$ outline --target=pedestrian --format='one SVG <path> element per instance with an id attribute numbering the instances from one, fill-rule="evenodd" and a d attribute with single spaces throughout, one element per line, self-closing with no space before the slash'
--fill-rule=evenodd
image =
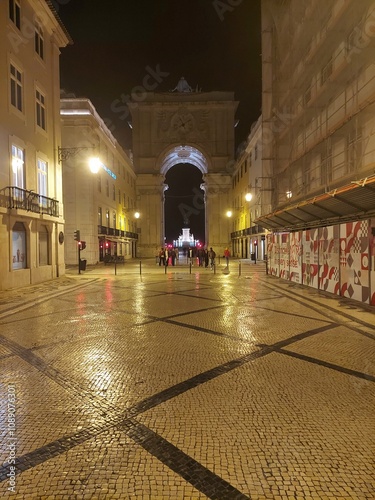
<path id="1" fill-rule="evenodd" d="M 226 265 L 228 268 L 229 262 L 230 252 L 228 248 L 225 248 L 224 252 L 225 262 L 226 260 Z"/>
<path id="2" fill-rule="evenodd" d="M 161 250 L 159 252 L 159 266 L 163 265 L 164 267 L 165 263 L 165 253 L 163 248 L 161 248 Z"/>
<path id="3" fill-rule="evenodd" d="M 194 253 L 192 248 L 190 248 L 189 251 L 189 260 L 191 265 L 193 265 L 193 261 Z"/>
<path id="4" fill-rule="evenodd" d="M 173 266 L 175 266 L 176 262 L 176 251 L 173 247 L 170 252 L 171 258 L 172 267 Z"/>
<path id="5" fill-rule="evenodd" d="M 169 252 L 167 247 L 165 247 L 164 256 L 165 254 L 165 266 L 168 266 L 169 262 Z"/>
<path id="6" fill-rule="evenodd" d="M 208 250 L 205 246 L 204 251 L 204 258 L 205 268 L 207 268 L 209 264 L 209 259 Z"/>
<path id="7" fill-rule="evenodd" d="M 199 248 L 198 251 L 198 261 L 199 267 L 202 267 L 203 266 L 204 254 L 204 250 L 203 248 Z"/>
<path id="8" fill-rule="evenodd" d="M 210 263 L 211 271 L 214 267 L 215 263 L 216 252 L 212 249 L 214 248 L 210 247 L 210 251 L 208 252 L 210 261 Z"/>

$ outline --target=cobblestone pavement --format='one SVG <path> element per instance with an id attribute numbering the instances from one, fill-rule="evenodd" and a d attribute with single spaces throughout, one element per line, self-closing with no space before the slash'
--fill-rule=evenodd
<path id="1" fill-rule="evenodd" d="M 214 270 L 183 266 L 160 268 L 154 261 L 121 265 L 92 267 L 79 275 L 74 267 L 64 277 L 41 285 L 0 293 L 0 363 L 1 367 L 0 432 L 1 441 L 0 498 L 33 499 L 133 499 L 140 500 L 235 499 L 306 500 L 375 499 L 375 313 L 369 308 L 265 275 L 264 265 L 231 262 L 229 274 L 220 265 Z"/>

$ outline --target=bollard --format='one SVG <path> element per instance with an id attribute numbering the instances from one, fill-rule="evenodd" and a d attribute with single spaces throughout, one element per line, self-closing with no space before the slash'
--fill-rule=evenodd
<path id="1" fill-rule="evenodd" d="M 216 266 L 215 262 L 213 266 L 214 274 L 216 274 Z"/>
<path id="2" fill-rule="evenodd" d="M 117 256 L 115 256 L 115 275 L 117 275 Z"/>
<path id="3" fill-rule="evenodd" d="M 191 261 L 189 267 L 190 271 L 190 275 L 192 271 L 192 266 Z"/>
<path id="4" fill-rule="evenodd" d="M 167 265 L 164 266 L 165 270 L 165 274 L 167 274 Z"/>
<path id="5" fill-rule="evenodd" d="M 241 275 L 241 260 L 239 263 L 239 278 Z"/>
<path id="6" fill-rule="evenodd" d="M 141 259 L 139 264 L 140 266 L 140 276 L 142 273 L 142 264 Z"/>

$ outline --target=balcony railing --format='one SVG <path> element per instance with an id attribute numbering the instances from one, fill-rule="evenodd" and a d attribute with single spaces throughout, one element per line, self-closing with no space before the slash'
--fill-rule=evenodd
<path id="1" fill-rule="evenodd" d="M 125 231 L 104 226 L 100 225 L 98 225 L 98 235 L 101 236 L 105 235 L 108 236 L 114 236 L 118 237 L 134 239 L 138 239 L 138 234 L 133 232 Z"/>
<path id="2" fill-rule="evenodd" d="M 258 225 L 253 225 L 253 226 L 240 230 L 231 233 L 231 238 L 233 239 L 246 236 L 260 234 L 264 232 L 264 228 Z"/>
<path id="3" fill-rule="evenodd" d="M 45 214 L 56 217 L 59 217 L 59 203 L 57 200 L 43 196 L 33 191 L 27 190 L 13 186 L 9 186 L 0 190 L 0 206 L 9 209 L 22 209 L 31 212 L 41 214 Z"/>

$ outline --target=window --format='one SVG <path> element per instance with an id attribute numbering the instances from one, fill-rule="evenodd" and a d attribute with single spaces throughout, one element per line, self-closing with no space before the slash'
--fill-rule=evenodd
<path id="1" fill-rule="evenodd" d="M 41 59 L 44 59 L 44 36 L 43 31 L 40 25 L 36 23 L 35 30 L 35 38 L 34 36 L 35 43 L 34 41 L 35 48 L 35 52 L 39 55 Z"/>
<path id="2" fill-rule="evenodd" d="M 37 125 L 43 129 L 44 130 L 46 130 L 46 117 L 45 100 L 45 96 L 38 90 L 36 90 L 36 119 Z"/>
<path id="3" fill-rule="evenodd" d="M 106 210 L 106 220 L 108 229 L 110 227 L 109 225 L 110 221 L 109 219 L 110 213 L 109 215 L 109 210 Z"/>
<path id="4" fill-rule="evenodd" d="M 41 266 L 50 264 L 49 263 L 49 236 L 47 228 L 44 224 L 40 229 L 38 234 L 39 238 L 39 265 Z"/>
<path id="5" fill-rule="evenodd" d="M 109 182 L 110 181 L 106 180 L 106 194 L 108 198 L 109 196 Z"/>
<path id="6" fill-rule="evenodd" d="M 100 175 L 97 176 L 98 187 L 98 191 L 100 194 L 102 190 L 101 177 Z"/>
<path id="7" fill-rule="evenodd" d="M 101 226 L 102 224 L 102 209 L 100 206 L 98 209 L 98 225 Z"/>
<path id="8" fill-rule="evenodd" d="M 114 202 L 116 199 L 116 188 L 114 184 L 113 183 L 112 192 L 112 196 Z"/>
<path id="9" fill-rule="evenodd" d="M 11 163 L 12 171 L 12 185 L 24 189 L 25 187 L 25 158 L 24 150 L 20 148 L 15 145 L 12 145 L 12 159 Z"/>
<path id="10" fill-rule="evenodd" d="M 113 228 L 116 229 L 116 214 L 117 213 L 113 212 Z"/>
<path id="11" fill-rule="evenodd" d="M 16 222 L 13 227 L 12 232 L 13 232 L 12 243 L 12 267 L 14 270 L 26 268 L 26 232 L 24 224 L 21 222 Z"/>
<path id="12" fill-rule="evenodd" d="M 9 0 L 9 17 L 14 24 L 15 24 L 18 29 L 22 28 L 21 27 L 20 3 L 19 0 Z"/>
<path id="13" fill-rule="evenodd" d="M 38 158 L 37 162 L 37 166 L 38 188 L 38 193 L 43 196 L 47 197 L 48 195 L 48 171 L 47 162 L 44 161 Z"/>
<path id="14" fill-rule="evenodd" d="M 23 112 L 23 104 L 22 100 L 23 94 L 23 90 L 22 73 L 12 64 L 10 64 L 10 80 L 11 100 L 11 104 L 20 111 Z"/>

